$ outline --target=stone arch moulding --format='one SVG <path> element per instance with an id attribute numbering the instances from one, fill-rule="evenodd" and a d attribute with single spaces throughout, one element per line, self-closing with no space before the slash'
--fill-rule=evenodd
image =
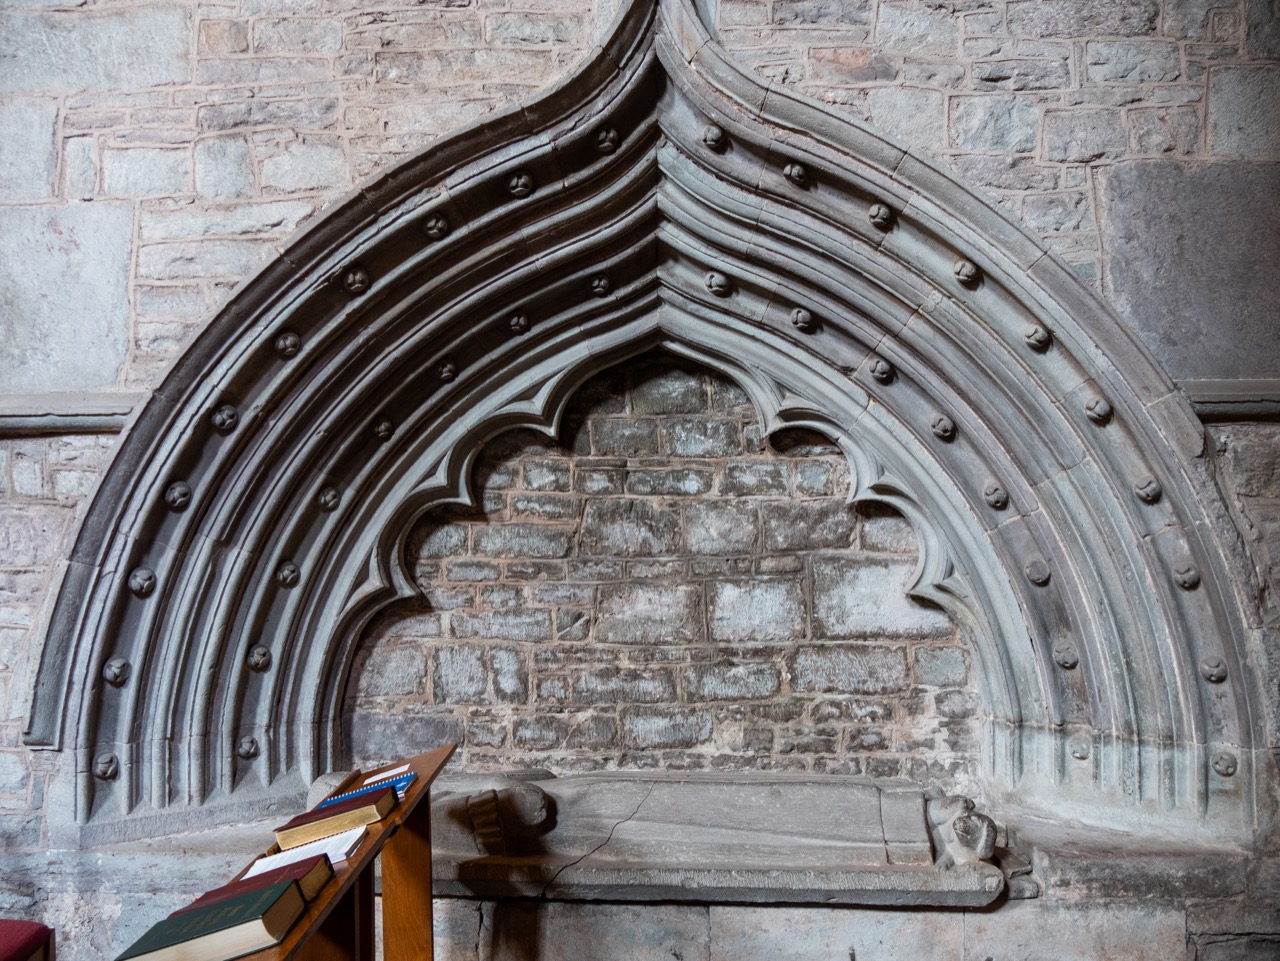
<path id="1" fill-rule="evenodd" d="M 722 371 L 748 388 L 767 428 L 806 423 L 837 439 L 851 458 L 855 497 L 888 499 L 916 522 L 924 549 L 913 592 L 945 606 L 970 634 L 984 700 L 986 785 L 994 809 L 1243 843 L 1258 826 L 1257 697 L 1214 484 L 1201 461 L 1202 433 L 1188 406 L 1120 321 L 1031 236 L 939 169 L 831 110 L 734 67 L 688 0 L 637 0 L 575 75 L 542 97 L 450 137 L 350 196 L 238 292 L 167 377 L 126 434 L 68 556 L 35 684 L 26 743 L 75 753 L 75 831 L 81 844 L 227 820 L 270 799 L 294 799 L 336 760 L 339 703 L 355 639 L 373 613 L 415 590 L 403 564 L 403 540 L 415 519 L 435 503 L 468 499 L 468 467 L 483 441 L 517 424 L 554 431 L 570 392 L 592 372 L 661 345 Z"/>

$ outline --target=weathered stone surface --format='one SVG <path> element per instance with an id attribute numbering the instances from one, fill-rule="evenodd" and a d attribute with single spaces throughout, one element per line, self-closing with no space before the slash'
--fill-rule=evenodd
<path id="1" fill-rule="evenodd" d="M 527 944 L 539 944 L 538 961 L 579 961 L 596 956 L 602 945 L 616 944 L 618 950 L 625 950 L 628 961 L 707 961 L 708 944 L 705 907 L 668 905 L 585 904 L 568 902 L 529 903 L 513 901 L 495 903 L 479 936 L 486 957 L 496 961 L 528 961 Z M 627 932 L 622 940 L 617 940 L 620 932 Z"/>
<path id="2" fill-rule="evenodd" d="M 1087 219 L 1091 211 L 1088 195 L 1078 191 L 1063 191 L 1058 193 L 1028 196 L 1025 201 L 1023 218 L 1027 225 L 1041 234 L 1048 234 L 1091 229 L 1093 225 Z"/>
<path id="3" fill-rule="evenodd" d="M 303 139 L 287 145 L 281 152 L 262 160 L 261 179 L 263 188 L 288 192 L 323 189 L 344 185 L 349 181 L 349 171 L 343 147 L 337 141 L 318 139 Z"/>
<path id="4" fill-rule="evenodd" d="M 585 19 L 580 15 L 569 14 L 559 15 L 522 12 L 498 13 L 485 19 L 486 36 L 489 42 L 506 45 L 523 45 L 538 46 L 556 44 L 570 44 L 580 42 L 585 32 Z"/>
<path id="5" fill-rule="evenodd" d="M 1220 156 L 1236 156 L 1272 159 L 1280 153 L 1280 66 L 1214 67 L 1210 75 L 1207 117 L 1210 150 Z"/>
<path id="6" fill-rule="evenodd" d="M 1038 125 L 1038 111 L 1034 102 L 1027 98 L 1015 96 L 956 97 L 953 101 L 950 135 L 952 145 L 966 149 L 984 151 L 1029 152 L 1035 149 Z"/>
<path id="7" fill-rule="evenodd" d="M 127 355 L 128 281 L 131 252 L 132 212 L 128 204 L 96 203 L 61 207 L 0 207 L 0 234 L 6 238 L 6 255 L 0 258 L 0 300 L 6 320 L 4 336 L 0 339 L 0 391 L 45 391 L 110 388 L 116 385 L 118 372 Z M 94 350 L 83 350 L 85 342 L 94 344 Z"/>
<path id="8" fill-rule="evenodd" d="M 235 281 L 247 276 L 273 256 L 276 252 L 272 245 L 262 241 L 240 240 L 207 240 L 200 241 L 157 243 L 141 247 L 138 257 L 138 276 L 153 280 L 185 280 L 203 278 L 223 279 Z"/>
<path id="9" fill-rule="evenodd" d="M 904 958 L 919 957 L 935 961 L 970 961 L 964 954 L 965 917 L 954 913 L 870 910 L 851 908 L 755 908 L 715 905 L 710 908 L 711 961 L 799 961 L 803 959 L 854 959 L 858 961 L 900 961 Z"/>
<path id="10" fill-rule="evenodd" d="M 200 195 L 212 199 L 230 199 L 248 197 L 253 193 L 255 184 L 249 143 L 245 138 L 237 136 L 209 137 L 196 142 L 194 150 L 194 175 L 196 192 Z"/>
<path id="11" fill-rule="evenodd" d="M 361 713 L 346 719 L 350 732 L 347 740 L 353 761 L 357 765 L 367 768 L 398 760 L 405 755 L 404 744 L 435 745 L 462 742 L 464 731 L 462 719 L 447 715 L 422 715 Z"/>
<path id="12" fill-rule="evenodd" d="M 697 665 L 686 668 L 684 674 L 685 688 L 691 698 L 710 701 L 723 700 L 747 700 L 768 698 L 778 693 L 780 686 L 780 676 L 777 668 L 771 665 L 759 664 L 742 665 Z"/>
<path id="13" fill-rule="evenodd" d="M 1274 0 L 1246 0 L 1246 43 L 1248 52 L 1251 57 L 1263 59 L 1280 58 L 1280 17 L 1276 16 Z"/>
<path id="14" fill-rule="evenodd" d="M 1077 163 L 1085 163 L 1103 159 L 1114 159 L 1123 155 L 1127 146 L 1127 138 L 1120 111 L 1083 109 L 1066 111 L 1046 110 L 1044 122 L 1044 159 L 1051 161 Z"/>
<path id="15" fill-rule="evenodd" d="M 976 62 L 973 67 L 974 78 L 980 89 L 999 89 L 1019 91 L 1028 90 L 1047 90 L 1064 88 L 1070 85 L 1070 71 L 1067 61 L 1063 59 L 1003 59 Z"/>
<path id="16" fill-rule="evenodd" d="M 980 186 L 996 190 L 1038 190 L 1053 189 L 1059 185 L 1059 175 L 1057 169 L 1039 165 L 1034 159 L 1003 156 L 975 156 L 957 155 L 948 159 L 947 164 L 961 176 Z"/>
<path id="17" fill-rule="evenodd" d="M 463 612 L 455 612 L 450 617 L 453 635 L 460 638 L 482 638 L 515 641 L 537 641 L 552 638 L 551 616 L 547 610 L 530 610 Z"/>
<path id="18" fill-rule="evenodd" d="M 691 553 L 706 555 L 731 555 L 748 553 L 755 547 L 759 533 L 759 522 L 756 509 L 752 505 L 728 501 L 702 501 L 688 505 L 683 514 L 683 527 L 687 548 Z"/>
<path id="19" fill-rule="evenodd" d="M 1110 902 L 1066 905 L 1049 899 L 1010 901 L 997 913 L 967 915 L 965 925 L 965 959 L 981 959 L 989 956 L 1008 958 L 1039 956 L 1045 944 L 1054 944 L 1054 957 L 1063 961 L 1092 961 L 1109 956 L 1134 961 L 1162 961 L 1186 956 L 1184 915 L 1177 907 L 1156 901 Z"/>
<path id="20" fill-rule="evenodd" d="M 90 137 L 73 137 L 65 140 L 63 147 L 63 193 L 67 200 L 85 200 L 92 199 L 96 193 L 98 172 L 94 140 Z"/>
<path id="21" fill-rule="evenodd" d="M 908 682 L 905 649 L 894 647 L 832 644 L 819 647 L 812 646 L 800 647 L 790 660 L 795 690 L 805 692 L 828 692 L 862 694 L 878 694 L 904 688 Z"/>
<path id="22" fill-rule="evenodd" d="M 968 672 L 965 655 L 962 649 L 953 647 L 941 648 L 920 647 L 915 650 L 913 658 L 914 664 L 913 670 L 916 683 L 937 686 L 962 684 L 967 680 Z"/>
<path id="23" fill-rule="evenodd" d="M 862 636 L 869 637 L 888 635 L 929 636 L 949 631 L 949 622 L 944 614 L 910 599 L 904 592 L 914 565 L 905 561 L 868 562 L 856 563 L 837 557 L 815 561 L 813 565 L 813 618 L 815 636 L 834 638 Z"/>
<path id="24" fill-rule="evenodd" d="M 875 40 L 878 46 L 915 56 L 955 56 L 960 28 L 958 19 L 946 8 L 917 7 L 887 2 L 881 4 L 877 20 Z"/>
<path id="25" fill-rule="evenodd" d="M 192 79 L 191 13 L 184 7 L 135 7 L 89 13 L 32 12 L 10 9 L 0 14 L 0 92 L 56 92 L 129 90 L 152 85 L 182 83 Z"/>
<path id="26" fill-rule="evenodd" d="M 1103 35 L 1135 36 L 1151 34 L 1155 31 L 1160 12 L 1157 0 L 1015 0 L 1008 4 L 1007 19 L 1010 31 L 1016 36 L 1043 37 L 1082 37 Z"/>
<path id="27" fill-rule="evenodd" d="M 945 142 L 945 98 L 940 92 L 920 89 L 895 87 L 875 87 L 866 92 L 866 120 L 899 142 L 934 150 L 941 149 Z"/>
<path id="28" fill-rule="evenodd" d="M 599 640 L 612 643 L 640 643 L 644 644 L 685 643 L 701 640 L 702 624 L 700 593 L 692 585 L 625 583 L 601 588 L 596 635 Z"/>
<path id="29" fill-rule="evenodd" d="M 359 683 L 369 696 L 379 697 L 415 694 L 424 688 L 427 669 L 427 662 L 423 651 L 415 646 L 393 648 L 389 650 L 377 648 L 364 666 Z"/>
<path id="30" fill-rule="evenodd" d="M 52 196 L 56 187 L 57 157 L 55 146 L 55 132 L 58 108 L 57 101 L 22 98 L 0 101 L 0 200 L 37 200 Z"/>
<path id="31" fill-rule="evenodd" d="M 487 677 L 484 665 L 484 649 L 473 645 L 454 645 L 438 649 L 434 654 L 433 683 L 434 697 L 437 703 L 473 703 L 483 700 L 487 686 Z"/>
<path id="32" fill-rule="evenodd" d="M 151 206 L 142 211 L 139 218 L 140 237 L 147 241 L 202 237 L 283 233 L 292 231 L 316 209 L 313 203 L 299 200 L 274 201 L 212 207 L 190 204 L 175 206 Z"/>
<path id="33" fill-rule="evenodd" d="M 631 710 L 624 716 L 622 724 L 622 735 L 624 742 L 631 747 L 643 749 L 672 748 L 687 748 L 709 741 L 712 731 L 712 718 L 708 712 L 687 710 L 649 711 Z"/>
<path id="34" fill-rule="evenodd" d="M 833 497 L 819 502 L 797 501 L 768 504 L 762 509 L 764 544 L 766 552 L 846 547 L 850 546 L 857 522 L 852 508 Z"/>
<path id="35" fill-rule="evenodd" d="M 630 499 L 589 502 L 586 507 L 581 538 L 581 548 L 586 554 L 634 557 L 673 554 L 678 547 L 679 527 L 678 516 L 672 511 L 664 510 L 646 501 Z"/>
<path id="36" fill-rule="evenodd" d="M 1100 172 L 1101 223 L 1110 298 L 1174 378 L 1274 377 L 1280 366 L 1280 348 L 1275 337 L 1274 318 L 1280 314 L 1280 288 L 1270 280 L 1280 271 L 1280 234 L 1266 204 L 1240 202 L 1242 198 L 1280 197 L 1280 173 L 1273 167 L 1211 165 L 1192 169 L 1173 162 L 1144 161 L 1117 165 Z"/>
<path id="37" fill-rule="evenodd" d="M 759 580 L 715 583 L 712 587 L 709 600 L 710 608 L 709 627 L 712 639 L 724 642 L 788 641 L 798 637 L 803 629 L 803 600 L 799 585 L 791 581 Z"/>
<path id="38" fill-rule="evenodd" d="M 342 23 L 338 20 L 291 17 L 255 21 L 253 27 L 253 48 L 256 53 L 271 54 L 292 53 L 325 55 L 338 53 L 342 46 Z"/>
<path id="39" fill-rule="evenodd" d="M 778 0 L 773 6 L 773 22 L 779 25 L 819 25 L 845 28 L 871 25 L 872 7 L 868 4 L 850 4 L 834 0 Z"/>
<path id="40" fill-rule="evenodd" d="M 1172 81 L 1178 77 L 1180 70 L 1180 54 L 1177 44 L 1170 43 L 1111 41 L 1090 41 L 1086 46 L 1086 76 L 1090 82 L 1110 82 L 1139 83 Z"/>
<path id="41" fill-rule="evenodd" d="M 1179 156 L 1188 156 L 1198 152 L 1200 145 L 1201 127 L 1198 110 L 1192 105 L 1171 105 L 1142 109 L 1130 109 L 1126 115 L 1129 128 L 1129 146 L 1132 154 L 1171 154 Z"/>
<path id="42" fill-rule="evenodd" d="M 109 194 L 121 196 L 167 196 L 190 192 L 190 154 L 185 150 L 137 147 L 125 149 L 105 149 L 102 153 L 103 189 Z"/>

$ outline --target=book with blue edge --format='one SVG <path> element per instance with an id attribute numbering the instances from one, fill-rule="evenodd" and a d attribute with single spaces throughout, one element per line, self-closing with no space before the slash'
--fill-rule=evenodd
<path id="1" fill-rule="evenodd" d="M 326 799 L 320 802 L 314 810 L 319 810 L 354 797 L 366 795 L 380 790 L 387 787 L 393 787 L 396 791 L 398 798 L 403 800 L 408 787 L 417 776 L 413 771 L 397 776 L 374 782 L 353 790 Z"/>

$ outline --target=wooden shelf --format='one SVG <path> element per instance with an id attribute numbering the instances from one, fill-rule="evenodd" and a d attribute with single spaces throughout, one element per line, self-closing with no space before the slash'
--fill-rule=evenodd
<path id="1" fill-rule="evenodd" d="M 417 776 L 396 808 L 384 819 L 368 826 L 368 835 L 348 859 L 335 865 L 334 876 L 309 904 L 284 940 L 276 946 L 246 956 L 246 961 L 372 961 L 374 954 L 374 861 L 381 855 L 383 883 L 383 944 L 385 961 L 430 961 L 433 952 L 432 929 L 430 786 L 457 746 L 448 745 L 378 770 L 351 773 L 329 796 L 351 790 L 376 773 L 406 764 Z M 274 844 L 266 854 L 280 851 Z"/>

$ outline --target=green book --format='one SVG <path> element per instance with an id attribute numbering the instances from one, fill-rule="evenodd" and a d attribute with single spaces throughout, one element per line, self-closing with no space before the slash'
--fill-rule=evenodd
<path id="1" fill-rule="evenodd" d="M 305 903 L 297 881 L 290 880 L 248 892 L 243 895 L 203 908 L 195 908 L 172 915 L 156 924 L 115 960 L 144 959 L 148 961 L 225 961 L 280 943 L 304 910 Z"/>

